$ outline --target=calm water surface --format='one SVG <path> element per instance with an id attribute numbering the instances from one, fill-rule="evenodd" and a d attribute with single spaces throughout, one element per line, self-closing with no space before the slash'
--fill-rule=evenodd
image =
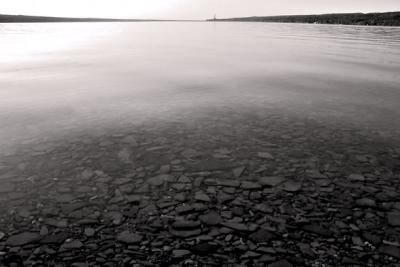
<path id="1" fill-rule="evenodd" d="M 0 147 L 6 147 L 94 127 L 116 127 L 128 122 L 138 122 L 161 118 L 172 119 L 178 116 L 190 119 L 192 114 L 227 108 L 272 107 L 286 112 L 319 118 L 328 122 L 334 119 L 351 122 L 358 127 L 374 127 L 391 131 L 400 129 L 400 27 L 377 27 L 260 23 L 171 23 L 148 22 L 142 23 L 67 23 L 45 24 L 0 24 Z"/>

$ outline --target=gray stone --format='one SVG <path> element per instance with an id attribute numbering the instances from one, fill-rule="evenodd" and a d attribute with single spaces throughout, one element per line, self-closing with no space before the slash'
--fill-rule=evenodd
<path id="1" fill-rule="evenodd" d="M 0 233 L 0 241 L 5 237 L 5 233 L 1 232 Z"/>
<path id="2" fill-rule="evenodd" d="M 296 192 L 300 191 L 302 187 L 302 183 L 293 181 L 288 181 L 283 184 L 282 185 L 282 189 L 288 192 Z"/>
<path id="3" fill-rule="evenodd" d="M 107 213 L 103 216 L 107 219 L 111 220 L 114 225 L 119 225 L 121 224 L 123 219 L 123 215 L 119 212 L 115 211 L 112 211 Z"/>
<path id="4" fill-rule="evenodd" d="M 400 213 L 396 212 L 392 212 L 394 213 L 389 213 L 388 216 L 387 215 L 389 225 L 396 227 L 400 227 Z"/>
<path id="5" fill-rule="evenodd" d="M 205 224 L 211 226 L 217 225 L 221 223 L 222 220 L 220 215 L 215 211 L 210 211 L 209 213 L 199 216 L 200 221 Z"/>
<path id="6" fill-rule="evenodd" d="M 319 225 L 315 224 L 307 224 L 309 225 L 304 225 L 302 228 L 304 231 L 315 234 L 326 237 L 330 237 L 332 234 L 332 232 L 328 229 Z"/>
<path id="7" fill-rule="evenodd" d="M 275 158 L 268 152 L 258 152 L 257 156 L 260 158 L 265 159 L 271 160 Z"/>
<path id="8" fill-rule="evenodd" d="M 257 258 L 261 256 L 261 254 L 260 254 L 252 251 L 248 251 L 243 255 L 240 257 L 244 259 Z"/>
<path id="9" fill-rule="evenodd" d="M 361 174 L 352 174 L 348 176 L 348 179 L 351 181 L 357 182 L 361 182 L 365 181 L 365 177 Z"/>
<path id="10" fill-rule="evenodd" d="M 122 232 L 117 235 L 116 239 L 120 242 L 128 244 L 136 244 L 140 243 L 143 239 L 143 236 L 140 235 L 135 233 L 131 233 L 131 232 L 127 230 Z"/>
<path id="11" fill-rule="evenodd" d="M 131 153 L 129 149 L 125 147 L 126 148 L 121 149 L 118 154 L 118 157 L 122 162 L 127 164 L 132 162 L 131 159 Z"/>
<path id="12" fill-rule="evenodd" d="M 200 201 L 206 202 L 210 202 L 211 200 L 209 196 L 203 192 L 199 191 L 200 192 L 196 192 L 194 199 Z"/>
<path id="13" fill-rule="evenodd" d="M 273 176 L 269 177 L 263 177 L 259 178 L 259 184 L 264 185 L 262 186 L 274 187 L 278 185 L 283 183 L 286 179 L 282 177 L 276 176 Z"/>
<path id="14" fill-rule="evenodd" d="M 267 267 L 293 267 L 293 265 L 286 260 L 281 260 L 276 262 L 275 262 L 268 265 Z"/>
<path id="15" fill-rule="evenodd" d="M 172 253 L 172 257 L 175 258 L 183 258 L 188 256 L 192 253 L 190 251 L 186 250 L 173 250 Z"/>
<path id="16" fill-rule="evenodd" d="M 253 190 L 260 189 L 263 187 L 260 184 L 248 181 L 243 181 L 241 184 L 240 188 L 244 189 L 245 190 Z"/>
<path id="17" fill-rule="evenodd" d="M 61 232 L 52 235 L 48 235 L 43 238 L 40 242 L 42 244 L 62 244 L 69 236 L 69 234 L 65 232 Z"/>
<path id="18" fill-rule="evenodd" d="M 384 245 L 386 246 L 382 246 L 379 248 L 379 252 L 393 257 L 399 259 L 400 259 L 400 248 L 395 246 L 394 246 Z"/>
<path id="19" fill-rule="evenodd" d="M 127 202 L 130 203 L 139 203 L 141 201 L 142 197 L 141 195 L 125 195 L 124 197 Z"/>
<path id="20" fill-rule="evenodd" d="M 81 241 L 77 240 L 74 240 L 70 242 L 66 242 L 61 245 L 60 250 L 61 251 L 67 251 L 72 250 L 79 249 L 83 247 L 83 243 Z"/>
<path id="21" fill-rule="evenodd" d="M 222 225 L 228 228 L 238 231 L 244 232 L 248 232 L 249 230 L 249 229 L 245 224 L 233 222 L 225 222 L 223 223 L 222 224 Z"/>
<path id="22" fill-rule="evenodd" d="M 310 245 L 308 244 L 302 243 L 298 243 L 297 245 L 299 248 L 302 254 L 306 257 L 312 259 L 314 259 L 316 256 L 313 250 L 312 250 Z"/>
<path id="23" fill-rule="evenodd" d="M 247 167 L 242 166 L 240 167 L 234 168 L 232 171 L 235 177 L 238 178 L 241 176 L 246 168 Z"/>
<path id="24" fill-rule="evenodd" d="M 6 245 L 11 246 L 21 246 L 32 243 L 37 243 L 41 238 L 41 236 L 37 233 L 28 232 L 25 232 L 9 237 L 6 242 Z"/>
<path id="25" fill-rule="evenodd" d="M 254 242 L 256 243 L 260 243 L 269 242 L 272 240 L 276 239 L 279 236 L 274 233 L 264 229 L 260 229 L 249 236 L 249 239 Z"/>
<path id="26" fill-rule="evenodd" d="M 364 207 L 376 207 L 376 201 L 372 199 L 367 198 L 364 198 L 356 200 L 356 204 L 359 206 Z"/>
<path id="27" fill-rule="evenodd" d="M 173 180 L 173 176 L 166 174 L 161 174 L 154 177 L 150 178 L 146 181 L 147 183 L 153 186 L 160 186 L 164 184 L 166 182 L 171 182 Z"/>
<path id="28" fill-rule="evenodd" d="M 172 226 L 175 229 L 195 229 L 199 227 L 200 225 L 201 224 L 197 221 L 192 221 L 178 220 L 173 223 Z"/>
<path id="29" fill-rule="evenodd" d="M 195 210 L 194 209 L 192 206 L 188 205 L 180 205 L 182 206 L 178 206 L 175 210 L 179 215 L 184 214 L 190 213 Z"/>
<path id="30" fill-rule="evenodd" d="M 169 232 L 173 235 L 177 237 L 184 238 L 192 237 L 197 236 L 199 236 L 201 234 L 201 230 L 200 229 L 188 230 L 176 230 L 171 227 L 169 230 Z"/>
<path id="31" fill-rule="evenodd" d="M 240 186 L 240 182 L 236 180 L 230 180 L 224 179 L 226 180 L 217 180 L 216 183 L 217 185 L 227 187 L 238 187 Z"/>
<path id="32" fill-rule="evenodd" d="M 87 237 L 91 237 L 95 235 L 95 230 L 92 228 L 85 228 L 84 233 Z"/>
<path id="33" fill-rule="evenodd" d="M 210 254 L 215 253 L 217 248 L 217 245 L 212 244 L 208 243 L 200 243 L 202 244 L 198 244 L 192 247 L 191 250 L 194 254 L 202 256 L 206 256 Z M 213 238 L 209 239 L 212 240 Z"/>

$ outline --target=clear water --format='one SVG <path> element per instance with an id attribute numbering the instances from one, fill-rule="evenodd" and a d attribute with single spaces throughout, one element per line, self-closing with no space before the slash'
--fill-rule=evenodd
<path id="1" fill-rule="evenodd" d="M 300 114 L 328 121 L 338 120 L 351 123 L 361 128 L 374 128 L 396 132 L 400 127 L 400 27 L 373 27 L 263 23 L 144 22 L 140 23 L 67 23 L 45 24 L 0 24 L 0 147 L 5 148 L 69 134 L 75 131 L 113 128 L 129 123 L 138 123 L 152 120 L 182 118 L 190 120 L 200 113 L 228 109 L 239 111 L 248 107 L 269 107 L 278 109 L 287 114 Z"/>

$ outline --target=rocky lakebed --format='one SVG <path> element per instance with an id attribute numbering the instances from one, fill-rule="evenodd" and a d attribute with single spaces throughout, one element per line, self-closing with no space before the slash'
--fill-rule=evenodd
<path id="1" fill-rule="evenodd" d="M 354 127 L 350 124 L 335 122 L 326 123 L 313 118 L 259 111 L 238 113 L 230 112 L 182 121 L 154 121 L 135 126 L 117 128 L 110 131 L 84 132 L 65 138 L 51 139 L 33 144 L 23 144 L 0 157 L 0 266 L 71 266 L 75 267 L 96 266 L 255 266 L 281 267 L 302 266 L 400 266 L 400 145 L 396 136 L 384 135 L 372 129 Z"/>

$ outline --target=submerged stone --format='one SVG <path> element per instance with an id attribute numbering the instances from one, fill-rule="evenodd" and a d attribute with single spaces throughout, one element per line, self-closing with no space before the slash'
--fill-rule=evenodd
<path id="1" fill-rule="evenodd" d="M 40 234 L 31 232 L 26 232 L 15 235 L 14 235 L 8 238 L 6 242 L 6 245 L 11 246 L 21 246 L 32 243 L 37 243 L 41 238 Z"/>

